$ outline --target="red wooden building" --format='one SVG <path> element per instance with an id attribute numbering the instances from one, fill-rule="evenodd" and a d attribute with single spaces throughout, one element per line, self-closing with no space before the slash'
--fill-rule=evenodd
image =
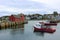
<path id="1" fill-rule="evenodd" d="M 21 22 L 19 21 L 24 22 L 24 18 L 25 20 L 24 15 L 22 15 L 18 18 L 13 15 L 11 15 L 10 17 L 9 15 L 9 20 L 13 22 Z"/>

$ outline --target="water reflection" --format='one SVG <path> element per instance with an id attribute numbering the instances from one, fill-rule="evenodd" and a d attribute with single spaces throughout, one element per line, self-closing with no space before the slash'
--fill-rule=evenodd
<path id="1" fill-rule="evenodd" d="M 13 35 L 18 34 L 23 34 L 24 32 L 24 24 L 22 25 L 17 25 L 6 28 L 4 28 L 5 31 L 7 29 L 11 29 L 10 33 Z M 3 30 L 3 29 L 0 29 L 1 30 Z"/>
<path id="2" fill-rule="evenodd" d="M 20 25 L 18 25 L 10 27 L 11 29 L 15 29 L 22 28 L 24 29 L 24 24 Z"/>
<path id="3" fill-rule="evenodd" d="M 24 32 L 24 25 L 18 25 L 14 27 L 11 29 L 11 34 L 15 35 L 16 34 L 23 34 Z"/>
<path id="4" fill-rule="evenodd" d="M 41 36 L 44 37 L 44 32 L 35 32 L 33 33 L 37 36 Z"/>
<path id="5" fill-rule="evenodd" d="M 24 29 L 12 29 L 11 32 L 12 35 L 19 34 L 24 34 Z"/>

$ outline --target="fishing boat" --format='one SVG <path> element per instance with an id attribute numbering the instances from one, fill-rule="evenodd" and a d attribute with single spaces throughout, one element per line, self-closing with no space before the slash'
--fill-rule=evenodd
<path id="1" fill-rule="evenodd" d="M 58 24 L 56 23 L 44 23 L 45 26 L 56 26 Z"/>
<path id="2" fill-rule="evenodd" d="M 39 23 L 38 23 L 34 25 L 34 32 L 42 32 L 53 33 L 56 31 L 56 28 L 52 28 L 48 26 L 45 26 Z"/>
<path id="3" fill-rule="evenodd" d="M 57 26 L 57 23 L 53 23 L 47 22 L 39 22 L 39 23 L 44 25 L 45 26 Z"/>
<path id="4" fill-rule="evenodd" d="M 60 21 L 54 21 L 50 20 L 50 23 L 58 23 Z"/>

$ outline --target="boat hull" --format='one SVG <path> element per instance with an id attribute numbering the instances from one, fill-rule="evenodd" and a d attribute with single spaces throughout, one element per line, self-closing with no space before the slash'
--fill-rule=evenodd
<path id="1" fill-rule="evenodd" d="M 38 28 L 34 27 L 34 32 L 42 32 L 53 33 L 57 30 L 53 28 Z"/>

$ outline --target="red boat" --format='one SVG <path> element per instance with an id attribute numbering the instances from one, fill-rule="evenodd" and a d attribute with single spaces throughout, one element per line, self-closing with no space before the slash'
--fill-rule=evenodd
<path id="1" fill-rule="evenodd" d="M 56 31 L 56 28 L 52 28 L 47 26 L 42 26 L 41 24 L 37 24 L 35 25 L 34 26 L 34 32 L 42 32 L 53 33 Z"/>
<path id="2" fill-rule="evenodd" d="M 38 22 L 45 26 L 56 26 L 57 24 L 58 23 L 54 23 L 46 22 Z"/>
<path id="3" fill-rule="evenodd" d="M 58 23 L 60 21 L 50 21 L 50 23 Z"/>
<path id="4" fill-rule="evenodd" d="M 44 23 L 45 26 L 56 26 L 58 24 L 56 23 Z"/>

